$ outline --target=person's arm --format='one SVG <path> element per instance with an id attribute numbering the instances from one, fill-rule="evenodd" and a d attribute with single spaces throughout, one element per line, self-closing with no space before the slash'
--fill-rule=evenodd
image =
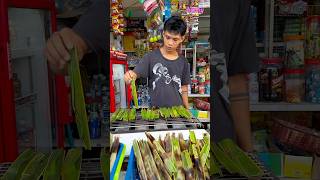
<path id="1" fill-rule="evenodd" d="M 236 19 L 234 23 L 234 29 L 228 35 L 235 38 L 230 42 L 232 46 L 230 50 L 232 53 L 228 54 L 228 73 L 229 77 L 230 99 L 230 107 L 239 146 L 246 151 L 252 151 L 253 149 L 251 134 L 250 109 L 248 90 L 248 85 L 247 74 L 254 73 L 259 71 L 259 66 L 260 62 L 255 44 L 255 38 L 254 34 L 253 27 L 250 15 L 250 1 L 237 1 L 238 5 L 236 6 L 239 11 Z"/>
<path id="2" fill-rule="evenodd" d="M 251 140 L 251 130 L 250 117 L 248 87 L 248 81 L 246 75 L 247 74 L 236 74 L 238 75 L 230 76 L 229 78 L 230 98 L 231 112 L 234 119 L 235 129 L 237 135 L 239 146 L 244 150 L 248 152 L 252 151 L 253 149 L 252 143 Z"/>
<path id="3" fill-rule="evenodd" d="M 149 76 L 149 54 L 146 54 L 140 61 L 136 66 L 134 69 L 135 70 L 130 70 L 125 73 L 124 78 L 125 82 L 128 84 L 132 81 L 130 80 L 134 80 L 141 77 L 145 77 L 145 78 Z"/>
<path id="4" fill-rule="evenodd" d="M 129 84 L 132 80 L 136 80 L 138 77 L 138 76 L 134 71 L 130 70 L 126 72 L 124 76 L 124 79 L 125 83 Z"/>
<path id="5" fill-rule="evenodd" d="M 189 109 L 188 94 L 188 85 L 185 85 L 181 87 L 182 91 L 182 96 L 183 104 L 186 109 Z"/>
<path id="6" fill-rule="evenodd" d="M 106 25 L 107 17 L 106 8 L 107 2 L 103 0 L 96 0 L 84 15 L 82 15 L 78 22 L 73 28 L 64 28 L 59 31 L 55 32 L 48 40 L 44 51 L 46 58 L 47 56 L 48 63 L 52 71 L 56 73 L 66 73 L 66 65 L 70 58 L 69 51 L 75 46 L 78 50 L 78 54 L 80 61 L 83 56 L 91 50 L 95 51 L 97 54 L 101 50 L 106 50 L 107 38 Z"/>
<path id="7" fill-rule="evenodd" d="M 67 70 L 66 66 L 69 60 L 70 60 L 70 56 L 69 51 L 74 47 L 76 47 L 78 51 L 79 58 L 82 59 L 83 55 L 87 53 L 88 49 L 88 47 L 84 40 L 76 33 L 71 29 L 69 28 L 63 28 L 62 30 L 54 33 L 53 34 L 47 42 L 44 51 L 44 53 L 47 58 L 48 63 L 50 68 L 54 73 L 65 74 Z"/>
<path id="8" fill-rule="evenodd" d="M 189 64 L 185 58 L 185 62 L 182 76 L 181 81 L 181 91 L 182 91 L 181 93 L 183 104 L 185 107 L 185 108 L 189 109 L 188 94 L 188 86 L 191 82 L 190 73 L 190 69 Z"/>

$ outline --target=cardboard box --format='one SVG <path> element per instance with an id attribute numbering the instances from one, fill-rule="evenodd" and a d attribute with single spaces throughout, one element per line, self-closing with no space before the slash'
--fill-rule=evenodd
<path id="1" fill-rule="evenodd" d="M 267 168 L 276 176 L 283 176 L 283 172 L 282 174 L 283 168 L 283 157 L 284 157 L 283 153 L 272 153 L 264 152 L 262 153 L 258 153 L 258 156 L 260 160 L 264 165 Z"/>
<path id="2" fill-rule="evenodd" d="M 209 111 L 202 111 L 194 109 L 191 109 L 190 111 L 193 115 L 195 117 L 201 119 L 205 119 L 209 118 Z"/>
<path id="3" fill-rule="evenodd" d="M 311 177 L 312 166 L 312 162 L 313 158 L 311 157 L 299 156 L 285 155 L 284 160 L 284 176 L 286 177 L 299 178 L 303 178 L 310 179 Z"/>
<path id="4" fill-rule="evenodd" d="M 315 155 L 313 163 L 312 172 L 312 179 L 320 179 L 320 157 L 316 155 Z"/>

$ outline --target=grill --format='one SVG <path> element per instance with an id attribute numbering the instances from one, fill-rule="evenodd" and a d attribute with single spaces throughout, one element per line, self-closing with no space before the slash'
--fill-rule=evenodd
<path id="1" fill-rule="evenodd" d="M 252 158 L 257 165 L 263 170 L 263 176 L 256 179 L 263 180 L 278 180 L 279 178 L 275 176 L 274 175 L 274 174 L 269 171 L 258 159 L 254 154 L 250 153 L 249 152 L 249 157 Z M 234 175 L 229 175 L 225 172 L 223 172 L 224 176 L 222 177 L 215 177 L 215 179 L 220 179 L 237 180 L 248 180 L 248 178 L 247 177 L 243 177 Z M 251 178 L 254 179 L 256 178 Z"/>
<path id="2" fill-rule="evenodd" d="M 100 159 L 98 158 L 92 158 L 90 159 L 83 159 L 81 166 L 80 176 L 80 180 L 102 180 L 103 178 L 102 171 L 101 173 Z"/>
<path id="3" fill-rule="evenodd" d="M 134 122 L 116 121 L 111 123 L 110 130 L 113 133 L 122 133 L 139 132 L 150 131 L 150 130 L 154 131 L 169 130 L 183 130 L 193 128 L 201 128 L 205 127 L 203 125 L 198 119 L 194 118 L 191 119 L 179 118 L 157 119 L 159 120 L 142 120 L 141 116 L 137 116 L 137 118 Z"/>
<path id="4" fill-rule="evenodd" d="M 204 128 L 204 125 L 196 118 L 189 119 L 183 118 L 168 118 L 166 119 L 162 118 L 155 120 L 143 120 L 141 116 L 141 111 L 138 110 L 136 113 L 136 120 L 134 121 L 117 121 L 111 122 L 110 129 L 111 133 L 123 133 L 138 132 L 151 131 L 172 130 L 182 130 L 200 128 Z"/>
<path id="5" fill-rule="evenodd" d="M 100 162 L 99 158 L 89 158 L 87 159 L 83 159 L 82 162 L 80 174 L 80 180 L 99 180 L 103 179 L 103 178 L 100 166 Z M 249 154 L 249 155 L 257 164 L 259 166 L 263 169 L 263 176 L 258 180 L 277 180 L 280 179 L 276 177 L 267 169 L 264 166 L 258 159 L 254 154 Z M 222 177 L 213 177 L 216 179 L 241 180 L 246 180 L 249 178 L 233 175 L 229 175 L 225 172 L 223 172 L 224 176 Z M 0 164 L 0 177 L 7 171 L 10 165 L 10 163 L 4 163 Z"/>

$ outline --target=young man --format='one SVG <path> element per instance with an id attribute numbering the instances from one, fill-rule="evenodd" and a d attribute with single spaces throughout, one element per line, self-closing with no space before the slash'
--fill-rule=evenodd
<path id="1" fill-rule="evenodd" d="M 185 58 L 180 56 L 179 55 L 177 50 L 183 41 L 184 39 L 187 27 L 185 22 L 179 16 L 171 16 L 164 24 L 163 39 L 163 43 L 162 47 L 146 54 L 134 70 L 126 72 L 124 78 L 127 83 L 129 83 L 139 77 L 148 77 L 150 86 L 149 87 L 151 99 L 151 106 L 158 107 L 168 107 L 180 105 L 184 105 L 185 108 L 189 108 L 188 101 L 188 85 L 191 82 L 189 65 Z"/>

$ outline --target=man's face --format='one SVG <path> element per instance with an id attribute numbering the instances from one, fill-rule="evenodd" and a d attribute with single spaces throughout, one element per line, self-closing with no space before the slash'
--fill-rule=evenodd
<path id="1" fill-rule="evenodd" d="M 179 34 L 175 34 L 165 31 L 164 30 L 163 36 L 164 48 L 166 48 L 166 50 L 170 52 L 171 51 L 176 51 L 179 46 L 183 41 L 184 40 L 184 36 L 182 36 Z"/>

